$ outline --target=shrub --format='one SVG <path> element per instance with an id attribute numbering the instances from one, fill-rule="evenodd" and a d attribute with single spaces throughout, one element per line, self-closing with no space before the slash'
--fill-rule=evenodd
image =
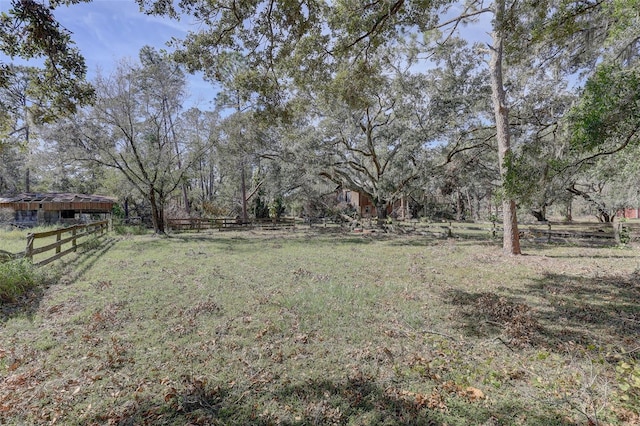
<path id="1" fill-rule="evenodd" d="M 93 236 L 88 239 L 82 243 L 82 246 L 83 252 L 88 252 L 97 249 L 101 246 L 102 241 L 99 237 Z"/>
<path id="2" fill-rule="evenodd" d="M 631 242 L 631 234 L 630 229 L 629 227 L 625 225 L 626 219 L 623 218 L 618 225 L 619 226 L 618 231 L 618 240 L 619 244 L 625 245 Z"/>
<path id="3" fill-rule="evenodd" d="M 140 225 L 134 225 L 114 224 L 113 227 L 114 232 L 118 235 L 145 235 L 148 231 L 144 226 Z"/>
<path id="4" fill-rule="evenodd" d="M 637 414 L 640 414 L 640 363 L 633 359 L 619 362 L 616 368 L 618 386 L 618 390 L 617 394 L 624 407 L 632 411 Z"/>
<path id="5" fill-rule="evenodd" d="M 11 302 L 24 293 L 33 288 L 44 283 L 44 275 L 37 271 L 33 265 L 27 259 L 20 259 L 2 263 L 0 263 L 0 302 Z"/>

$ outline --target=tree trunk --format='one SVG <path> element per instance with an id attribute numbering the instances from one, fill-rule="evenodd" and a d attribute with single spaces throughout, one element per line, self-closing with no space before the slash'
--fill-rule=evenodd
<path id="1" fill-rule="evenodd" d="M 459 221 L 458 222 L 462 220 L 463 210 L 463 202 L 461 194 L 459 189 L 457 189 L 456 192 L 456 221 Z"/>
<path id="2" fill-rule="evenodd" d="M 545 209 L 544 208 L 540 210 L 531 210 L 531 214 L 535 217 L 537 221 L 542 222 L 546 221 Z"/>
<path id="3" fill-rule="evenodd" d="M 495 16 L 492 37 L 493 46 L 491 46 L 490 71 L 491 77 L 492 99 L 494 109 L 498 147 L 498 157 L 503 186 L 507 177 L 510 165 L 506 162 L 511 154 L 509 120 L 509 113 L 506 103 L 506 94 L 504 89 L 502 69 L 503 61 L 503 46 L 505 35 L 503 26 L 505 9 L 504 0 L 495 0 Z M 517 223 L 516 202 L 505 192 L 502 203 L 503 211 L 503 251 L 508 254 L 520 255 L 521 251 Z"/>
<path id="4" fill-rule="evenodd" d="M 574 184 L 566 190 L 571 193 L 579 196 L 589 203 L 595 208 L 597 212 L 596 216 L 600 222 L 604 222 L 608 223 L 613 221 L 613 217 L 615 216 L 615 212 L 611 213 L 607 207 L 603 203 L 593 199 L 589 194 L 576 188 Z"/>
<path id="5" fill-rule="evenodd" d="M 163 213 L 163 210 L 156 197 L 155 189 L 152 187 L 150 188 L 149 201 L 151 206 L 152 220 L 153 227 L 156 234 L 163 234 L 165 233 Z"/>
<path id="6" fill-rule="evenodd" d="M 26 161 L 25 180 L 25 192 L 27 193 L 31 192 L 31 178 L 30 169 L 31 157 L 32 153 L 30 143 L 30 117 L 29 110 L 27 107 L 26 99 L 24 99 L 23 107 L 24 109 L 24 117 L 25 123 L 24 127 L 25 135 L 25 144 L 27 155 Z"/>
<path id="7" fill-rule="evenodd" d="M 487 197 L 488 213 L 487 219 L 488 218 L 490 221 L 493 214 L 492 208 L 493 198 L 493 193 L 491 189 L 489 189 Z"/>
<path id="8" fill-rule="evenodd" d="M 25 172 L 25 192 L 27 193 L 31 192 L 30 188 L 30 169 L 28 165 Z"/>
<path id="9" fill-rule="evenodd" d="M 382 200 L 377 200 L 375 203 L 377 222 L 377 226 L 381 228 L 384 224 L 387 216 L 386 206 L 386 202 Z"/>
<path id="10" fill-rule="evenodd" d="M 473 203 L 473 199 L 470 192 L 468 188 L 466 188 L 465 191 L 465 195 L 469 211 L 469 218 L 472 220 L 476 221 L 477 219 L 477 214 Z"/>
<path id="11" fill-rule="evenodd" d="M 244 161 L 242 161 L 241 166 L 241 185 L 242 207 L 242 219 L 243 223 L 247 223 L 248 221 L 247 204 L 246 191 L 245 172 Z"/>

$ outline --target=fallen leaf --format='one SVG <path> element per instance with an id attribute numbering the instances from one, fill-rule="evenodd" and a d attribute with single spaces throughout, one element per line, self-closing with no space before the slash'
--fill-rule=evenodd
<path id="1" fill-rule="evenodd" d="M 466 394 L 468 398 L 472 401 L 483 399 L 484 399 L 485 396 L 483 392 L 479 389 L 472 387 L 467 387 L 466 390 Z"/>

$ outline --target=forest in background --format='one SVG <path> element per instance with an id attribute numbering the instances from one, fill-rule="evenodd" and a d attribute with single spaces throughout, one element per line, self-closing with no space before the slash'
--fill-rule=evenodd
<path id="1" fill-rule="evenodd" d="M 247 2 L 186 0 L 177 5 L 164 1 L 138 0 L 143 12 L 171 17 L 192 16 L 202 23 L 200 29 L 173 43 L 172 55 L 144 46 L 137 61 L 121 61 L 112 72 L 88 82 L 81 53 L 74 48 L 70 35 L 54 21 L 55 7 L 77 0 L 44 2 L 15 1 L 0 22 L 1 50 L 10 57 L 46 57 L 44 67 L 35 68 L 3 63 L 1 70 L 0 192 L 81 192 L 116 196 L 127 213 L 148 218 L 157 232 L 164 232 L 164 218 L 190 215 L 260 217 L 285 214 L 313 217 L 336 213 L 336 192 L 343 189 L 366 194 L 378 208 L 400 199 L 407 200 L 411 215 L 479 220 L 501 213 L 505 226 L 505 252 L 518 253 L 517 216 L 544 220 L 551 214 L 572 218 L 571 204 L 578 200 L 602 221 L 612 220 L 618 209 L 638 206 L 638 132 L 639 126 L 638 1 L 444 2 L 405 1 L 339 2 L 270 0 Z M 203 71 L 206 79 L 220 88 L 215 112 L 183 107 L 188 88 L 185 72 Z M 464 30 L 480 18 L 489 25 L 487 41 L 473 40 Z"/>

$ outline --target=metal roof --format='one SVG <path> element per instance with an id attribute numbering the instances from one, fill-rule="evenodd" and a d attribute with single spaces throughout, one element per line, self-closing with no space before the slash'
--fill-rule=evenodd
<path id="1" fill-rule="evenodd" d="M 50 202 L 54 203 L 59 202 L 63 202 L 67 203 L 78 202 L 106 203 L 113 204 L 117 200 L 114 198 L 98 195 L 92 195 L 72 193 L 22 193 L 14 196 L 6 197 L 0 197 L 0 203 L 40 202 Z"/>

